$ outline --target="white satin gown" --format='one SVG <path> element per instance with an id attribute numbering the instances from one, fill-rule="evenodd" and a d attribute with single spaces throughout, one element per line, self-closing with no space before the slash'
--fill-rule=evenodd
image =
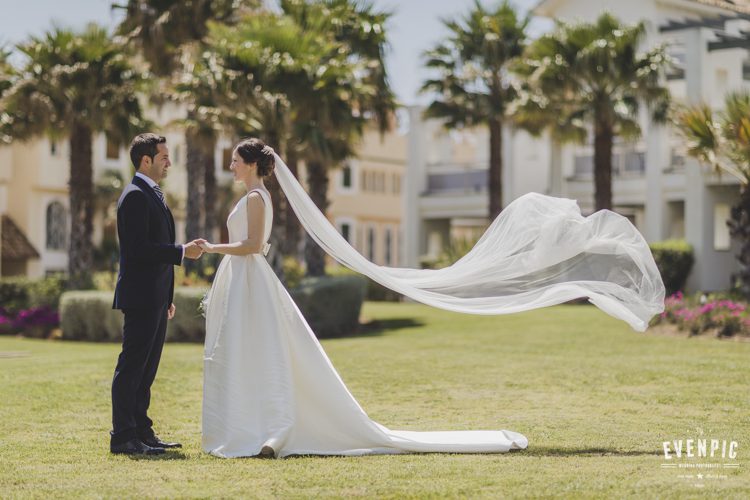
<path id="1" fill-rule="evenodd" d="M 519 433 L 505 430 L 422 432 L 391 430 L 371 420 L 353 397 L 336 371 L 296 305 L 261 253 L 244 256 L 224 256 L 206 301 L 206 328 L 202 433 L 202 448 L 209 453 L 223 458 L 257 456 L 265 446 L 272 448 L 276 457 L 295 455 L 356 455 L 419 452 L 495 453 L 527 448 L 527 439 Z M 233 209 L 227 221 L 230 242 L 247 239 L 247 195 Z M 258 190 L 265 204 L 264 241 L 268 242 L 273 218 L 271 200 L 266 192 Z"/>

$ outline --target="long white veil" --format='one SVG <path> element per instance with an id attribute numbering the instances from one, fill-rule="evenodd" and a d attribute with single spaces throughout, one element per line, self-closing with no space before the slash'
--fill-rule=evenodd
<path id="1" fill-rule="evenodd" d="M 342 264 L 393 290 L 422 303 L 452 311 L 475 314 L 504 314 L 530 310 L 584 297 L 608 314 L 625 321 L 638 331 L 645 331 L 651 317 L 663 311 L 665 288 L 647 243 L 638 231 L 626 218 L 605 209 L 583 218 L 576 201 L 531 193 L 520 197 L 507 206 L 489 227 L 469 253 L 449 267 L 437 270 L 398 268 L 379 266 L 367 260 L 346 241 L 320 211 L 279 156 L 275 154 L 277 179 L 289 202 L 304 228 L 326 252 Z"/>

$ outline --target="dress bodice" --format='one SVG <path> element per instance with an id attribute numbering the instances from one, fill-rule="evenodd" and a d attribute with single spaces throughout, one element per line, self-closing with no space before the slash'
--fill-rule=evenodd
<path id="1" fill-rule="evenodd" d="M 227 222 L 230 243 L 247 239 L 248 235 L 247 206 L 248 195 L 244 195 L 237 203 L 229 215 Z M 273 218 L 273 210 L 270 197 L 264 190 L 256 189 L 250 192 L 258 192 L 262 198 L 265 205 L 264 216 L 263 243 L 267 242 L 270 236 Z"/>

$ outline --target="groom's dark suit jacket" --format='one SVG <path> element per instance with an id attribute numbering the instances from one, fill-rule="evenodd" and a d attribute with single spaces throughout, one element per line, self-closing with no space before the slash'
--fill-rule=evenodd
<path id="1" fill-rule="evenodd" d="M 173 216 L 148 183 L 136 175 L 131 182 L 124 190 L 118 202 L 117 217 L 117 226 L 120 245 L 119 273 L 113 303 L 113 309 L 152 308 L 173 302 L 174 278 L 173 265 L 181 265 L 182 251 L 181 245 L 175 245 L 175 228 Z"/>

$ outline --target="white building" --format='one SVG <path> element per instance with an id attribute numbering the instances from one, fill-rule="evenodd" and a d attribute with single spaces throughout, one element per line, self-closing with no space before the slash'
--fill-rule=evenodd
<path id="1" fill-rule="evenodd" d="M 643 137 L 635 142 L 619 142 L 614 145 L 613 199 L 614 209 L 629 218 L 650 242 L 683 237 L 694 247 L 695 262 L 688 284 L 688 289 L 715 290 L 729 288 L 732 273 L 736 271 L 736 246 L 730 240 L 726 224 L 730 208 L 738 196 L 737 182 L 728 175 L 719 177 L 684 154 L 683 141 L 672 127 L 652 123 L 644 110 L 642 123 Z M 666 42 L 678 65 L 666 80 L 674 100 L 692 103 L 705 102 L 720 108 L 727 91 L 750 87 L 750 1 L 692 0 L 543 0 L 535 9 L 536 14 L 566 21 L 593 21 L 606 9 L 625 23 L 644 22 L 647 30 L 644 48 Z M 422 258 L 433 256 L 452 239 L 476 234 L 486 226 L 488 207 L 487 193 L 488 133 L 482 129 L 456 133 L 446 133 L 435 120 L 422 120 L 422 108 L 411 108 L 410 161 L 407 176 L 405 204 L 418 210 L 406 213 L 404 249 L 406 265 L 416 266 Z M 531 191 L 576 199 L 585 215 L 593 211 L 593 145 L 557 145 L 548 138 L 534 139 L 525 132 L 506 127 L 504 141 L 503 204 Z"/>

